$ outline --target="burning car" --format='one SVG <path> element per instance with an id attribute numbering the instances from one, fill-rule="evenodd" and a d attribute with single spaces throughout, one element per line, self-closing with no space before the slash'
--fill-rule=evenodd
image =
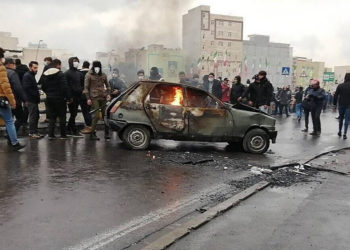
<path id="1" fill-rule="evenodd" d="M 109 104 L 106 110 L 105 123 L 113 130 L 117 131 L 120 138 L 130 149 L 148 149 L 151 139 L 165 139 L 189 141 L 226 142 L 235 147 L 241 147 L 247 152 L 260 154 L 266 152 L 271 142 L 275 143 L 277 135 L 274 118 L 256 109 L 241 104 L 234 106 L 224 103 L 206 91 L 193 87 L 180 84 L 155 81 L 140 81 L 133 85 Z"/>

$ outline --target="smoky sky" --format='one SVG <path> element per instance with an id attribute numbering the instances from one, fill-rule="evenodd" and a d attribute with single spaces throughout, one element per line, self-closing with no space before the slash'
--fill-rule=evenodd
<path id="1" fill-rule="evenodd" d="M 1 0 L 0 31 L 7 31 L 19 38 L 20 46 L 27 46 L 28 42 L 36 42 L 43 39 L 50 48 L 66 49 L 80 57 L 93 59 L 96 51 L 107 51 L 114 50 L 122 52 L 130 48 L 139 48 L 152 44 L 163 44 L 168 47 L 181 47 L 182 16 L 189 9 L 202 4 L 211 6 L 212 13 L 240 16 L 244 17 L 244 37 L 253 34 L 270 35 L 271 41 L 291 44 L 295 56 L 304 56 L 316 60 L 325 61 L 327 66 L 350 64 L 350 37 L 347 31 L 350 24 L 348 12 L 350 5 L 347 0 L 296 0 L 292 1 L 282 0 L 159 0 L 64 0 L 57 1 L 44 0 Z"/>

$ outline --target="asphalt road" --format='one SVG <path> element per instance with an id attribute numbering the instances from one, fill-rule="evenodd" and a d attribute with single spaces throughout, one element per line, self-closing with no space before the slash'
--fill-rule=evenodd
<path id="1" fill-rule="evenodd" d="M 126 247 L 143 237 L 209 203 L 220 200 L 225 193 L 235 192 L 228 183 L 233 180 L 242 178 L 248 174 L 250 166 L 273 165 L 296 160 L 303 160 L 326 150 L 348 146 L 348 142 L 338 138 L 336 134 L 337 123 L 332 112 L 323 115 L 323 135 L 318 138 L 299 132 L 302 128 L 293 117 L 278 119 L 279 136 L 276 144 L 271 146 L 271 152 L 264 155 L 251 155 L 240 152 L 234 152 L 223 143 L 205 143 L 158 141 L 152 143 L 150 151 L 130 151 L 125 149 L 114 134 L 114 140 L 107 142 L 103 141 L 92 142 L 87 139 L 71 139 L 67 141 L 49 141 L 45 138 L 38 141 L 23 139 L 28 144 L 23 152 L 15 153 L 8 152 L 5 139 L 0 143 L 0 249 L 102 249 L 110 247 L 117 249 Z M 196 165 L 180 163 L 189 160 L 208 159 L 206 163 Z"/>

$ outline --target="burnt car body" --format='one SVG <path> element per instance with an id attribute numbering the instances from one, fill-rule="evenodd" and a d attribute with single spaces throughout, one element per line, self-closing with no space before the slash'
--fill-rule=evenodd
<path id="1" fill-rule="evenodd" d="M 146 149 L 149 145 L 151 139 L 165 139 L 189 141 L 226 142 L 232 145 L 243 148 L 246 152 L 255 153 L 264 153 L 269 147 L 271 141 L 275 143 L 277 135 L 274 118 L 256 109 L 240 104 L 234 106 L 222 102 L 214 96 L 201 89 L 181 84 L 156 81 L 141 81 L 134 84 L 119 96 L 111 101 L 106 110 L 105 123 L 113 130 L 117 131 L 121 140 L 131 149 Z"/>

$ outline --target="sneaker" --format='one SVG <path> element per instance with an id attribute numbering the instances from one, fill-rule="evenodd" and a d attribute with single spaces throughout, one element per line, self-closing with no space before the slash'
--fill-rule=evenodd
<path id="1" fill-rule="evenodd" d="M 111 137 L 108 135 L 104 137 L 106 141 L 110 141 Z"/>
<path id="2" fill-rule="evenodd" d="M 303 132 L 308 132 L 308 129 L 306 128 L 301 131 Z"/>
<path id="3" fill-rule="evenodd" d="M 88 127 L 86 127 L 80 131 L 82 134 L 90 134 L 92 132 L 92 128 L 87 126 Z"/>
<path id="4" fill-rule="evenodd" d="M 48 136 L 49 141 L 50 140 L 54 140 L 58 138 L 54 135 L 52 136 Z"/>
<path id="5" fill-rule="evenodd" d="M 61 140 L 67 140 L 68 138 L 68 136 L 64 135 L 62 137 L 62 135 L 58 138 Z"/>
<path id="6" fill-rule="evenodd" d="M 341 137 L 342 135 L 342 133 L 340 132 L 338 132 L 338 136 Z"/>
<path id="7" fill-rule="evenodd" d="M 347 135 L 344 134 L 343 137 L 344 141 L 345 140 L 347 139 Z"/>
<path id="8" fill-rule="evenodd" d="M 26 146 L 24 145 L 23 145 L 18 142 L 17 144 L 13 145 L 12 146 L 12 150 L 14 151 L 18 151 L 24 148 Z"/>
<path id="9" fill-rule="evenodd" d="M 73 134 L 72 137 L 77 138 L 83 138 L 84 137 L 81 133 L 77 132 Z"/>
<path id="10" fill-rule="evenodd" d="M 43 136 L 39 134 L 29 134 L 29 137 L 32 139 L 39 139 L 43 138 Z"/>
<path id="11" fill-rule="evenodd" d="M 299 124 L 301 120 L 301 118 L 300 117 L 297 118 L 298 122 Z"/>
<path id="12" fill-rule="evenodd" d="M 317 136 L 318 136 L 322 133 L 314 131 L 310 133 L 310 135 Z"/>

